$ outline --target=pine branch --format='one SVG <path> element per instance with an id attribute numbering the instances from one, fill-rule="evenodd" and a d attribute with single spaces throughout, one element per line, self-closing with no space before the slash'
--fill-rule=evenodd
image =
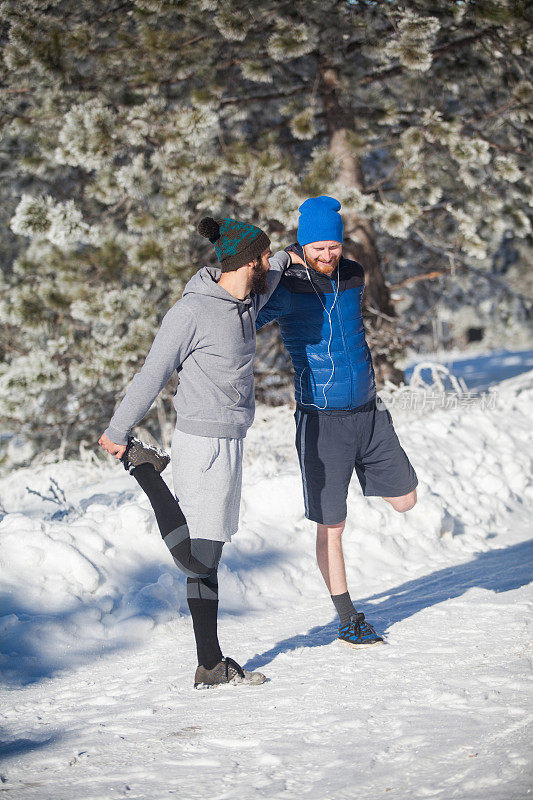
<path id="1" fill-rule="evenodd" d="M 302 84 L 289 90 L 257 95 L 250 95 L 239 97 L 233 97 L 225 98 L 220 101 L 220 106 L 231 105 L 248 104 L 256 101 L 260 102 L 268 100 L 282 99 L 302 92 L 308 88 L 308 84 L 302 82 Z"/>
<path id="2" fill-rule="evenodd" d="M 499 144 L 500 143 L 495 142 L 490 139 L 482 132 L 476 128 L 472 126 L 467 126 L 470 127 L 477 137 L 487 142 L 489 146 L 502 151 L 514 153 L 519 155 L 523 155 L 531 157 L 531 152 L 525 151 L 518 148 Z"/>
<path id="3" fill-rule="evenodd" d="M 533 297 L 528 296 L 518 292 L 511 288 L 507 283 L 491 273 L 470 264 L 467 259 L 457 253 L 452 251 L 443 243 L 438 243 L 430 241 L 427 236 L 417 229 L 413 227 L 413 233 L 430 251 L 446 257 L 452 262 L 459 262 L 461 266 L 474 274 L 487 280 L 495 284 L 504 291 L 522 302 L 526 307 L 530 306 L 533 307 Z"/>
<path id="4" fill-rule="evenodd" d="M 498 26 L 491 26 L 477 33 L 468 35 L 431 50 L 433 58 L 452 50 L 463 47 L 492 34 L 498 30 Z M 406 68 L 401 65 L 381 70 L 363 76 L 359 81 L 359 86 L 365 86 L 375 81 L 380 81 L 403 74 Z"/>
<path id="5" fill-rule="evenodd" d="M 366 194 L 379 190 L 384 184 L 388 182 L 393 175 L 402 167 L 402 163 L 398 162 L 389 172 L 388 174 L 370 186 L 366 187 L 363 193 Z"/>
<path id="6" fill-rule="evenodd" d="M 390 290 L 395 290 L 402 287 L 425 280 L 432 280 L 438 278 L 447 273 L 442 270 L 434 270 L 430 272 L 422 273 L 407 278 L 395 284 L 388 285 Z"/>
<path id="7" fill-rule="evenodd" d="M 12 87 L 0 87 L 0 92 L 7 94 L 21 94 L 33 91 L 34 87 L 22 87 L 18 88 Z"/>
<path id="8" fill-rule="evenodd" d="M 400 324 L 397 319 L 388 315 L 372 306 L 366 303 L 365 306 L 366 310 L 370 312 L 374 315 L 387 321 L 393 323 L 398 327 L 405 327 Z"/>
<path id="9" fill-rule="evenodd" d="M 465 120 L 465 124 L 477 123 L 491 118 L 500 114 L 506 111 L 516 105 L 518 101 L 516 99 L 512 99 L 503 105 L 485 114 L 481 117 L 471 117 Z"/>

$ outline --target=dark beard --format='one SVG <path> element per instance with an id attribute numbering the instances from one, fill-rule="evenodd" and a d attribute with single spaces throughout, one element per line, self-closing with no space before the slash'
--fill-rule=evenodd
<path id="1" fill-rule="evenodd" d="M 267 272 L 264 268 L 259 260 L 254 266 L 252 275 L 250 291 L 252 294 L 257 295 L 267 294 L 268 292 Z"/>

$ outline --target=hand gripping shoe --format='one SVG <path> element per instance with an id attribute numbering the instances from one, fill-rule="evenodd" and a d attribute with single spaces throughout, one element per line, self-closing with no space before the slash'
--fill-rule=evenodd
<path id="1" fill-rule="evenodd" d="M 369 645 L 380 643 L 384 641 L 382 637 L 378 636 L 373 628 L 369 623 L 365 621 L 365 615 L 362 613 L 356 613 L 350 617 L 350 622 L 343 626 L 339 626 L 339 631 L 338 640 L 354 647 Z"/>
<path id="2" fill-rule="evenodd" d="M 159 448 L 145 444 L 134 437 L 129 437 L 125 452 L 120 460 L 123 464 L 124 468 L 129 472 L 136 467 L 144 463 L 149 463 L 153 465 L 157 472 L 162 472 L 170 462 L 170 456 Z"/>
<path id="3" fill-rule="evenodd" d="M 266 676 L 259 672 L 250 672 L 244 669 L 235 661 L 229 657 L 223 657 L 222 661 L 209 670 L 200 665 L 196 668 L 194 688 L 201 689 L 222 684 L 240 685 L 242 684 L 253 685 L 263 684 L 266 680 Z"/>

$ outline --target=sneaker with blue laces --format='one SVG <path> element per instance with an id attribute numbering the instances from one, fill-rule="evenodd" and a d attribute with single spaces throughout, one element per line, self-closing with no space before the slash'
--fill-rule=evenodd
<path id="1" fill-rule="evenodd" d="M 339 626 L 339 631 L 338 640 L 347 644 L 355 647 L 375 644 L 384 642 L 383 638 L 377 635 L 373 627 L 366 621 L 364 613 L 356 613 L 350 617 L 350 623 Z"/>

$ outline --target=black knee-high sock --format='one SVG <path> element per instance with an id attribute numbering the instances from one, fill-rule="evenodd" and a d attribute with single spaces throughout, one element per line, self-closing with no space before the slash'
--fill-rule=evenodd
<path id="1" fill-rule="evenodd" d="M 172 555 L 176 564 L 187 576 L 187 600 L 193 623 L 198 659 L 198 663 L 208 669 L 213 668 L 222 658 L 217 632 L 218 602 L 218 586 L 217 569 L 224 543 L 207 540 L 194 540 L 198 557 L 191 552 L 191 542 L 186 525 L 186 521 L 178 502 L 170 491 L 160 475 L 151 464 L 143 464 L 133 469 L 131 473 L 148 497 L 154 511 L 160 532 Z M 182 531 L 178 537 L 173 534 L 177 531 Z"/>
<path id="2" fill-rule="evenodd" d="M 218 583 L 216 574 L 206 579 L 187 578 L 187 586 L 188 604 L 192 618 L 197 650 L 198 664 L 203 666 L 207 669 L 211 669 L 223 659 L 218 639 L 217 628 L 218 604 Z"/>
<path id="3" fill-rule="evenodd" d="M 172 555 L 177 566 L 189 577 L 208 577 L 219 562 L 208 563 L 197 557 L 193 550 L 185 518 L 177 501 L 160 475 L 150 463 L 140 465 L 132 470 L 131 474 L 139 484 L 148 497 L 154 511 L 161 535 Z M 196 551 L 202 550 L 201 543 L 205 540 L 198 540 Z"/>
<path id="4" fill-rule="evenodd" d="M 178 502 L 160 475 L 151 464 L 146 463 L 132 469 L 131 474 L 139 484 L 149 499 L 155 514 L 160 531 L 163 538 L 170 532 L 184 525 L 186 521 Z"/>

